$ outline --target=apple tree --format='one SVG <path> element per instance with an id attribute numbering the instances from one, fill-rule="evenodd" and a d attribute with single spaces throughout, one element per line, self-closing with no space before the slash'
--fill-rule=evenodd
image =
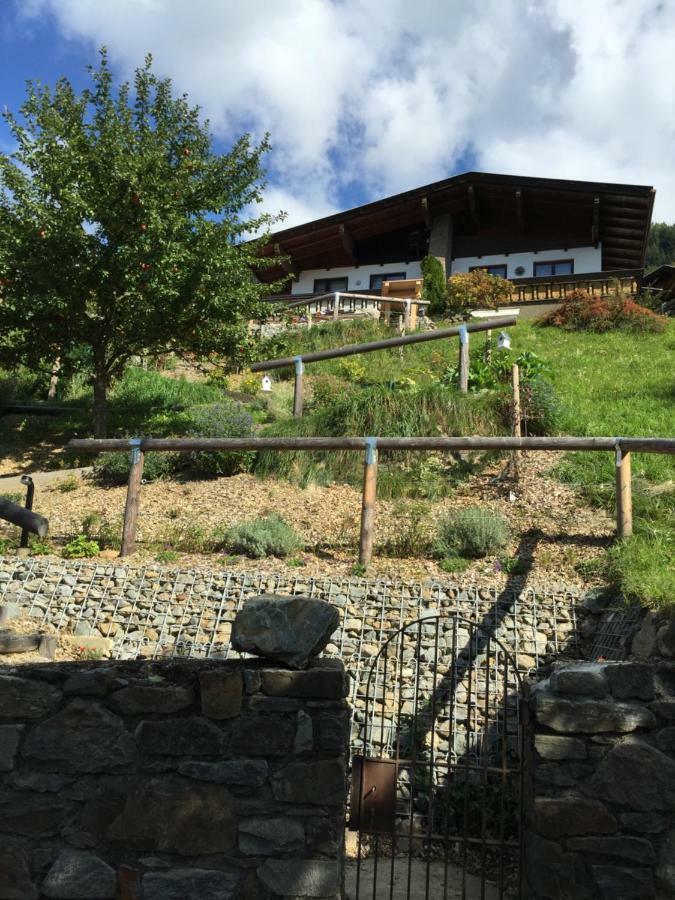
<path id="1" fill-rule="evenodd" d="M 276 259 L 258 256 L 271 224 L 279 218 L 256 211 L 263 187 L 263 158 L 269 147 L 267 137 L 257 144 L 244 134 L 226 154 L 214 153 L 209 127 L 185 96 L 174 97 L 170 80 L 155 76 L 149 56 L 132 81 L 115 88 L 105 49 L 101 49 L 100 68 L 90 68 L 92 85 L 78 94 L 65 78 L 52 88 L 30 82 L 20 115 L 4 114 L 16 144 L 13 153 L 0 156 L 0 363 L 9 368 L 24 365 L 48 373 L 58 358 L 63 376 L 84 371 L 93 385 L 95 436 L 106 435 L 108 391 L 132 356 L 153 356 L 173 351 L 179 354 L 234 356 L 246 337 L 248 321 L 266 315 L 265 296 L 278 286 L 260 283 L 253 272 L 276 265 Z"/>

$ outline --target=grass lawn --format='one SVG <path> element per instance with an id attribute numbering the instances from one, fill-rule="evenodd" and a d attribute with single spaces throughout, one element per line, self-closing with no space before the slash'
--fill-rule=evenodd
<path id="1" fill-rule="evenodd" d="M 663 334 L 635 335 L 623 332 L 599 334 L 565 332 L 555 328 L 541 328 L 519 325 L 514 334 L 519 344 L 538 353 L 553 364 L 554 382 L 564 404 L 564 432 L 572 434 L 623 436 L 675 436 L 675 322 L 671 321 Z M 634 497 L 634 536 L 610 549 L 608 556 L 608 575 L 618 581 L 626 595 L 654 605 L 675 605 L 675 456 L 651 454 L 633 454 L 632 466 Z M 556 471 L 562 480 L 575 485 L 590 501 L 614 508 L 614 462 L 612 454 L 596 453 L 569 453 Z"/>

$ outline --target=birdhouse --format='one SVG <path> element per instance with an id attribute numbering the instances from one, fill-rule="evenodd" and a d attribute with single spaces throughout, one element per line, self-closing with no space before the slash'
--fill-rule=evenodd
<path id="1" fill-rule="evenodd" d="M 262 392 L 272 392 L 272 381 L 268 376 L 264 376 L 262 380 Z"/>
<path id="2" fill-rule="evenodd" d="M 511 338 L 506 332 L 502 331 L 499 335 L 498 340 L 498 349 L 503 349 L 508 350 L 511 346 Z"/>

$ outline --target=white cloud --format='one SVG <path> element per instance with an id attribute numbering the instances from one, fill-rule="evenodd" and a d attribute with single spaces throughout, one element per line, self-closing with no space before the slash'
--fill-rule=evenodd
<path id="1" fill-rule="evenodd" d="M 127 76 L 150 49 L 158 69 L 204 108 L 218 134 L 228 139 L 244 129 L 272 133 L 274 182 L 266 197 L 268 210 L 275 201 L 289 212 L 288 225 L 336 210 L 350 184 L 372 198 L 448 176 L 469 152 L 479 170 L 651 184 L 657 187 L 657 216 L 675 222 L 675 170 L 671 167 L 675 122 L 675 95 L 671 65 L 675 41 L 675 0 L 595 0 L 581 5 L 564 0 L 345 0 L 191 0 L 190 4 L 173 0 L 29 0 L 28 16 L 52 12 L 65 36 L 108 46 L 113 59 Z"/>

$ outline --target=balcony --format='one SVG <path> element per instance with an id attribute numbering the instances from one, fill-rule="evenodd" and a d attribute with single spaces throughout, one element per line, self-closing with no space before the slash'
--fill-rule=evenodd
<path id="1" fill-rule="evenodd" d="M 605 296 L 615 293 L 617 288 L 623 296 L 633 296 L 640 291 L 643 270 L 618 270 L 596 273 L 536 277 L 511 279 L 513 286 L 508 303 L 553 302 L 564 299 L 570 292 L 582 290 L 594 295 Z"/>

